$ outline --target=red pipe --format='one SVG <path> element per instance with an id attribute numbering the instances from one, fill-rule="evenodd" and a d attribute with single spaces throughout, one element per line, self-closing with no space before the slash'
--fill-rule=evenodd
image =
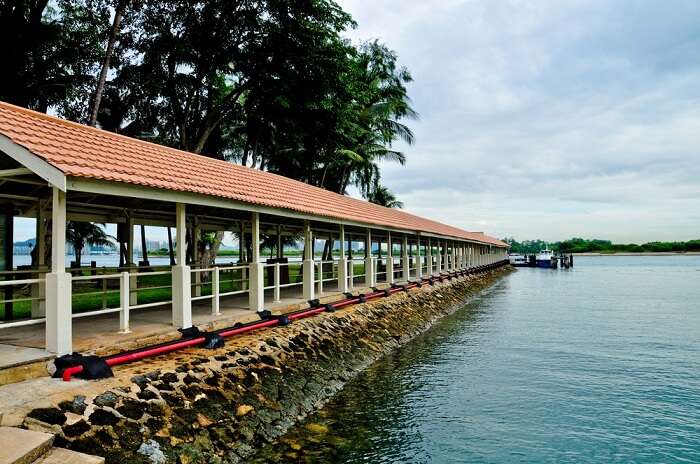
<path id="1" fill-rule="evenodd" d="M 168 353 L 184 348 L 196 346 L 205 342 L 206 337 L 197 337 L 190 339 L 172 342 L 148 348 L 107 357 L 105 361 L 108 366 L 120 365 L 150 357 Z M 315 307 L 286 315 L 291 320 L 306 318 L 326 311 L 328 307 L 338 309 L 363 302 L 361 297 L 352 297 L 331 304 Z M 229 337 L 261 328 L 279 325 L 279 320 L 275 318 L 262 321 L 240 327 L 222 330 L 216 333 L 222 337 Z M 364 296 L 364 302 L 373 299 L 389 294 L 390 295 L 401 291 L 424 286 L 430 280 L 423 278 L 420 283 L 411 283 L 403 287 L 392 287 L 384 291 L 373 292 Z M 72 377 L 83 371 L 82 364 L 64 369 L 62 376 L 64 381 L 70 381 Z M 457 277 L 458 273 L 447 273 L 448 278 Z M 484 266 L 476 268 L 476 272 L 480 271 Z"/>

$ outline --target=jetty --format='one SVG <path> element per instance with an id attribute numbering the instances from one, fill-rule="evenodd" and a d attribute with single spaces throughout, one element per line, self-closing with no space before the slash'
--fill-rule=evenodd
<path id="1" fill-rule="evenodd" d="M 178 338 L 177 330 L 197 326 L 210 328 L 256 320 L 297 309 L 311 301 L 328 299 L 381 286 L 390 286 L 444 273 L 478 268 L 507 261 L 508 244 L 480 232 L 472 232 L 318 188 L 292 179 L 74 123 L 0 102 L 0 234 L 3 241 L 3 319 L 0 323 L 0 385 L 46 374 L 46 360 L 75 351 L 104 354 Z M 67 220 L 116 224 L 122 264 L 109 272 L 65 268 Z M 157 267 L 135 260 L 136 225 L 174 228 L 172 265 Z M 238 260 L 227 264 L 200 265 L 201 232 L 235 232 L 239 238 Z M 12 225 L 16 216 L 36 219 L 36 264 L 20 269 L 12 266 Z M 289 260 L 281 243 L 289 238 L 304 243 L 303 256 L 297 261 Z M 270 259 L 262 257 L 261 238 L 277 240 L 277 255 Z M 329 252 L 319 257 L 314 247 L 321 242 Z"/>

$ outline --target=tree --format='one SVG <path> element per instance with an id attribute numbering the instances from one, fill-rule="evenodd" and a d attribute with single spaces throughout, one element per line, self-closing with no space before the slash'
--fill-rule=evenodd
<path id="1" fill-rule="evenodd" d="M 397 200 L 394 194 L 389 191 L 386 187 L 380 185 L 376 185 L 374 189 L 370 191 L 367 199 L 372 203 L 391 208 L 403 208 L 403 202 Z"/>
<path id="2" fill-rule="evenodd" d="M 103 228 L 105 224 L 100 224 L 87 222 L 68 221 L 66 228 L 66 240 L 73 245 L 75 251 L 76 265 L 80 268 L 81 262 L 82 252 L 86 245 L 95 246 L 111 246 L 113 243 L 113 238 L 107 234 Z"/>
<path id="3" fill-rule="evenodd" d="M 112 24 L 103 60 L 92 103 L 88 124 L 92 126 L 96 126 L 97 117 L 106 81 L 107 76 L 114 51 L 114 48 L 122 19 L 130 0 L 118 0 L 115 10 L 114 18 Z"/>
<path id="4" fill-rule="evenodd" d="M 51 106 L 55 106 L 59 113 L 72 119 L 84 119 L 85 111 L 78 115 L 73 109 L 85 106 L 86 87 L 93 82 L 96 62 L 102 53 L 101 40 L 108 24 L 109 15 L 106 0 L 85 0 L 77 1 L 59 0 L 52 2 L 45 0 L 10 0 L 0 3 L 0 41 L 5 44 L 12 44 L 2 48 L 0 55 L 3 65 L 3 71 L 0 75 L 0 99 L 11 103 L 45 112 Z"/>

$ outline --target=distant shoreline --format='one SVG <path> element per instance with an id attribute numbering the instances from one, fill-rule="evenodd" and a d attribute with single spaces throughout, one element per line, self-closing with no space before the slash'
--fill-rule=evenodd
<path id="1" fill-rule="evenodd" d="M 675 255 L 682 256 L 687 255 L 692 256 L 696 256 L 700 255 L 700 252 L 610 252 L 606 253 L 594 252 L 585 252 L 581 253 L 573 253 L 574 256 L 677 256 Z"/>

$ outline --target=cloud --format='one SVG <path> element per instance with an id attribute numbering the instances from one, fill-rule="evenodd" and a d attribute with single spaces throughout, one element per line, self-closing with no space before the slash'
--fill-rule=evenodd
<path id="1" fill-rule="evenodd" d="M 623 241 L 687 239 L 700 237 L 700 86 L 700 42 L 696 21 L 700 7 L 695 1 L 674 1 L 672 6 L 658 2 L 561 1 L 557 2 L 505 0 L 439 1 L 408 2 L 395 0 L 372 2 L 346 0 L 338 2 L 354 15 L 360 26 L 348 34 L 356 40 L 379 38 L 394 48 L 416 79 L 409 91 L 422 120 L 411 123 L 418 138 L 414 147 L 401 146 L 409 155 L 407 167 L 385 165 L 384 181 L 404 201 L 408 210 L 453 224 L 498 235 L 552 240 L 584 235 Z"/>

